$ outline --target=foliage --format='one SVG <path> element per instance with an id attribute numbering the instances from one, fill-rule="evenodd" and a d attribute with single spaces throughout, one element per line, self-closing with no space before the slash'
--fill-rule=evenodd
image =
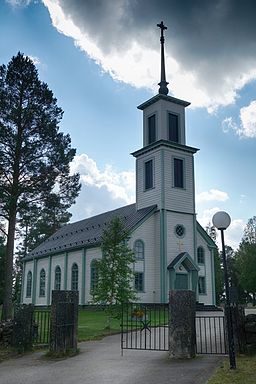
<path id="1" fill-rule="evenodd" d="M 205 229 L 207 233 L 211 238 L 215 243 L 216 241 L 217 236 L 216 229 L 216 228 L 209 222 Z"/>
<path id="2" fill-rule="evenodd" d="M 0 66 L 0 221 L 4 219 L 8 224 L 5 266 L 5 275 L 6 279 L 2 319 L 11 318 L 13 259 L 15 234 L 17 236 L 17 223 L 21 228 L 26 228 L 26 222 L 31 216 L 35 217 L 46 211 L 50 201 L 54 201 L 54 205 L 58 202 L 57 206 L 67 210 L 74 202 L 80 190 L 79 174 L 70 175 L 70 163 L 75 155 L 75 150 L 71 146 L 70 137 L 58 131 L 63 112 L 57 105 L 57 101 L 52 92 L 47 85 L 39 80 L 36 67 L 28 57 L 19 53 L 9 61 L 8 67 L 4 65 Z"/>
<path id="3" fill-rule="evenodd" d="M 221 260 L 220 255 L 217 249 L 215 250 L 214 251 L 214 262 L 215 276 L 215 280 L 216 300 L 216 304 L 219 305 L 223 296 L 224 286 L 224 277 L 222 268 L 221 264 Z"/>
<path id="4" fill-rule="evenodd" d="M 235 257 L 236 257 L 235 264 L 237 271 L 237 277 L 240 284 L 244 291 L 252 295 L 255 300 L 256 290 L 256 243 L 242 242 L 240 245 Z"/>
<path id="5" fill-rule="evenodd" d="M 249 219 L 247 224 L 244 230 L 243 239 L 244 242 L 252 243 L 256 243 L 256 216 L 253 216 L 253 217 Z"/>
<path id="6" fill-rule="evenodd" d="M 128 234 L 120 218 L 116 217 L 110 223 L 107 229 L 103 232 L 102 239 L 102 252 L 103 256 L 101 260 L 98 260 L 96 266 L 98 270 L 98 282 L 92 293 L 94 303 L 101 303 L 108 304 L 108 308 L 111 312 L 113 308 L 124 302 L 128 302 L 135 299 L 136 297 L 132 284 L 134 275 L 131 267 L 135 260 L 134 255 L 127 243 L 128 238 Z"/>

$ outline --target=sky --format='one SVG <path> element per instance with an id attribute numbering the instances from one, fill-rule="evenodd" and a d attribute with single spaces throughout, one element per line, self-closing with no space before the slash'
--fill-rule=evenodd
<path id="1" fill-rule="evenodd" d="M 192 102 L 186 110 L 186 144 L 200 149 L 195 156 L 196 209 L 198 222 L 204 227 L 210 222 L 214 213 L 220 210 L 228 212 L 232 220 L 225 234 L 226 244 L 236 249 L 240 243 L 247 220 L 256 214 L 255 200 L 256 182 L 255 160 L 256 155 L 256 2 L 252 0 L 218 0 L 212 1 L 192 0 L 0 0 L 0 64 L 7 64 L 19 51 L 30 57 L 37 67 L 40 79 L 48 84 L 65 113 L 59 127 L 61 131 L 70 134 L 73 146 L 78 150 L 71 166 L 72 172 L 79 171 L 81 176 L 82 189 L 76 203 L 71 209 L 73 216 L 71 221 L 77 221 L 96 214 L 135 202 L 135 159 L 129 154 L 142 147 L 142 113 L 136 107 L 158 93 L 158 83 L 160 79 L 160 57 L 159 28 L 155 25 L 163 20 L 168 29 L 165 32 L 166 76 L 169 83 L 169 95 Z"/>

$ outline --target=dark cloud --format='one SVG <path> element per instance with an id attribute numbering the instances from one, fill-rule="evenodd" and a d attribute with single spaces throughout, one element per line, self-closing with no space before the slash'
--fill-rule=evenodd
<path id="1" fill-rule="evenodd" d="M 232 92 L 230 82 L 235 81 L 239 84 L 239 77 L 246 75 L 256 67 L 256 0 L 250 0 L 99 0 L 59 0 L 58 2 L 66 16 L 68 16 L 81 31 L 89 35 L 96 43 L 103 53 L 108 54 L 113 52 L 121 54 L 130 48 L 132 43 L 136 41 L 142 46 L 159 51 L 159 31 L 156 24 L 163 20 L 168 27 L 166 34 L 166 50 L 179 64 L 184 71 L 191 71 L 201 88 L 207 90 L 208 95 L 218 93 L 223 87 L 223 93 L 227 92 L 227 88 Z"/>

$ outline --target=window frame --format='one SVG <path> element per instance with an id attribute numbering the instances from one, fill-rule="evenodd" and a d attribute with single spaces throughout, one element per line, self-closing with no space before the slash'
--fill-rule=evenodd
<path id="1" fill-rule="evenodd" d="M 134 274 L 134 288 L 136 292 L 144 292 L 145 288 L 145 285 L 144 272 L 139 271 L 135 271 Z M 142 279 L 137 279 L 140 277 Z"/>
<path id="2" fill-rule="evenodd" d="M 185 159 L 180 157 L 173 157 L 172 162 L 173 160 L 173 168 L 172 166 L 173 172 L 173 187 L 176 188 L 181 189 L 185 189 Z M 181 166 L 177 167 L 177 164 L 181 164 Z"/>
<path id="3" fill-rule="evenodd" d="M 180 135 L 180 118 L 179 114 L 174 113 L 172 112 L 168 112 L 168 140 L 176 143 L 180 143 L 181 140 Z M 177 138 L 174 140 L 172 140 L 171 137 L 173 131 L 171 129 L 171 123 L 170 119 L 172 115 L 173 116 L 176 118 L 176 122 L 177 124 L 175 128 L 175 135 L 173 135 Z"/>
<path id="4" fill-rule="evenodd" d="M 205 295 L 207 294 L 206 289 L 206 277 L 204 276 L 199 276 L 198 279 L 198 291 L 199 295 Z M 201 280 L 203 282 L 202 284 L 204 285 L 200 285 L 199 281 Z M 200 293 L 200 287 L 204 288 L 203 289 Z"/>
<path id="5" fill-rule="evenodd" d="M 71 270 L 71 290 L 74 291 L 78 291 L 79 283 L 79 269 L 77 263 L 73 263 Z M 74 273 L 76 273 L 75 278 L 74 277 Z M 74 269 L 75 268 L 77 269 Z"/>
<path id="6" fill-rule="evenodd" d="M 91 261 L 90 268 L 90 291 L 92 292 L 97 288 L 99 279 L 99 275 L 97 265 L 97 260 L 95 259 Z"/>
<path id="7" fill-rule="evenodd" d="M 202 246 L 198 246 L 197 251 L 197 263 L 201 265 L 205 265 L 205 251 L 203 247 Z M 201 257 L 203 261 L 199 260 Z"/>
<path id="8" fill-rule="evenodd" d="M 156 114 L 154 113 L 147 117 L 147 144 L 149 145 L 153 143 L 157 140 L 157 136 L 156 121 Z M 152 124 L 149 122 L 154 121 L 154 123 Z"/>
<path id="9" fill-rule="evenodd" d="M 26 298 L 31 298 L 32 296 L 32 280 L 33 276 L 31 271 L 29 270 L 27 274 L 26 287 Z"/>
<path id="10" fill-rule="evenodd" d="M 61 280 L 62 274 L 61 269 L 59 265 L 58 264 L 55 268 L 54 279 L 54 290 L 61 290 Z"/>
<path id="11" fill-rule="evenodd" d="M 46 295 L 46 273 L 44 268 L 43 267 L 40 271 L 39 278 L 39 297 L 45 297 Z"/>
<path id="12" fill-rule="evenodd" d="M 146 191 L 150 190 L 154 188 L 154 158 L 152 158 L 145 161 L 144 162 L 144 191 Z M 152 164 L 150 172 L 150 180 L 147 171 L 147 164 Z"/>
<path id="13" fill-rule="evenodd" d="M 144 243 L 141 239 L 137 239 L 134 243 L 134 247 L 133 248 L 134 254 L 136 261 L 143 261 L 145 259 L 144 248 Z M 140 248 L 142 249 L 137 249 Z"/>

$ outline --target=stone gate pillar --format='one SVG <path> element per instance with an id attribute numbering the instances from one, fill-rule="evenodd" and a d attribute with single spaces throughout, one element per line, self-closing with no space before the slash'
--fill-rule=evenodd
<path id="1" fill-rule="evenodd" d="M 21 352 L 32 349 L 33 343 L 33 336 L 34 338 L 33 329 L 34 331 L 33 317 L 34 305 L 30 304 L 26 305 L 27 304 L 20 304 L 15 306 L 13 326 L 13 330 L 12 345 L 16 348 Z"/>
<path id="2" fill-rule="evenodd" d="M 56 290 L 52 292 L 51 316 L 50 337 L 50 352 L 58 355 L 65 354 L 68 352 L 77 352 L 77 338 L 78 316 L 78 304 L 79 300 L 78 291 L 64 291 Z"/>
<path id="3" fill-rule="evenodd" d="M 191 358 L 195 357 L 196 345 L 195 317 L 196 303 L 196 299 L 195 292 L 187 290 L 173 290 L 169 292 L 169 309 L 170 313 L 169 332 L 169 352 L 170 358 Z"/>

